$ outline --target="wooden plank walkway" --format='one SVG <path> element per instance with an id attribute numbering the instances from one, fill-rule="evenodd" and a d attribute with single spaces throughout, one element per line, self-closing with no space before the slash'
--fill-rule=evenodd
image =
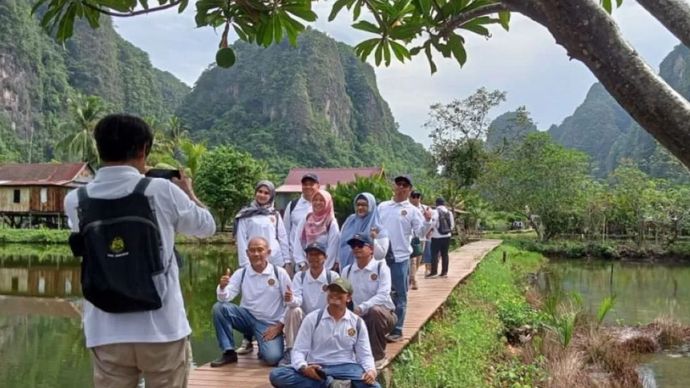
<path id="1" fill-rule="evenodd" d="M 417 334 L 423 326 L 448 297 L 453 289 L 465 278 L 474 271 L 475 267 L 484 256 L 500 244 L 501 240 L 484 240 L 468 244 L 450 253 L 450 261 L 448 277 L 444 278 L 424 279 L 424 265 L 419 268 L 417 278 L 419 289 L 408 291 L 408 302 L 406 318 L 403 330 L 404 337 L 402 341 L 387 345 L 386 352 L 387 357 L 391 362 Z M 208 363 L 191 371 L 188 386 L 202 388 L 240 386 L 244 388 L 256 387 L 265 388 L 271 386 L 268 380 L 268 375 L 271 369 L 260 362 L 257 358 L 256 352 L 251 354 L 240 355 L 238 363 L 228 365 L 218 368 L 211 368 Z"/>

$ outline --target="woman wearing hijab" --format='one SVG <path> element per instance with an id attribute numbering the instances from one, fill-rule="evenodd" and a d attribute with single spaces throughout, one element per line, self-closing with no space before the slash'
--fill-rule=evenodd
<path id="1" fill-rule="evenodd" d="M 244 268 L 250 264 L 246 252 L 249 240 L 254 237 L 263 237 L 269 242 L 271 253 L 269 260 L 273 265 L 283 267 L 289 253 L 288 239 L 282 219 L 279 212 L 273 206 L 275 194 L 275 188 L 272 182 L 265 180 L 257 183 L 255 187 L 255 196 L 250 205 L 242 209 L 235 217 L 235 233 L 239 265 Z"/>
<path id="2" fill-rule="evenodd" d="M 318 190 L 312 197 L 312 212 L 308 213 L 305 219 L 301 220 L 294 237 L 293 244 L 293 252 L 296 267 L 300 270 L 306 269 L 307 266 L 304 248 L 313 242 L 317 241 L 327 247 L 327 256 L 325 264 L 325 270 L 337 270 L 337 258 L 339 247 L 339 241 L 340 231 L 338 223 L 334 215 L 333 201 L 330 194 L 324 190 Z"/>
<path id="3" fill-rule="evenodd" d="M 344 268 L 354 262 L 354 258 L 351 247 L 346 242 L 355 234 L 369 235 L 374 243 L 374 259 L 379 260 L 384 258 L 389 246 L 389 240 L 387 232 L 383 227 L 380 221 L 375 198 L 371 193 L 363 192 L 356 196 L 354 202 L 354 209 L 355 213 L 349 216 L 343 225 L 341 235 L 341 242 L 339 252 L 339 258 L 340 268 Z"/>

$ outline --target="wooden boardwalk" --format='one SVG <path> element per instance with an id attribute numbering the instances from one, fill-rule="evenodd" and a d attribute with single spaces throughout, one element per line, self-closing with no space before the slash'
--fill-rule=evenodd
<path id="1" fill-rule="evenodd" d="M 418 290 L 409 290 L 408 295 L 408 301 L 406 318 L 403 331 L 404 339 L 396 343 L 388 344 L 386 350 L 387 358 L 391 361 L 395 359 L 448 297 L 452 290 L 465 278 L 474 271 L 475 267 L 484 256 L 500 244 L 500 240 L 483 240 L 466 245 L 450 253 L 450 261 L 448 277 L 444 278 L 424 279 L 424 266 L 420 267 L 417 274 Z M 228 365 L 218 368 L 211 368 L 208 363 L 191 371 L 188 386 L 201 388 L 218 387 L 241 387 L 245 388 L 256 387 L 266 388 L 271 386 L 268 380 L 268 375 L 271 368 L 264 365 L 257 359 L 256 353 L 245 355 L 240 355 L 238 363 Z"/>

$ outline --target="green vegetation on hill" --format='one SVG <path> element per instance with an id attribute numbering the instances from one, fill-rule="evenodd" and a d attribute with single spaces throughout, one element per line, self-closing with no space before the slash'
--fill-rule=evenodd
<path id="1" fill-rule="evenodd" d="M 242 42 L 235 43 L 233 47 L 237 53 L 237 63 L 229 70 L 212 67 L 204 72 L 193 89 L 180 106 L 178 113 L 196 139 L 209 139 L 211 144 L 231 143 L 251 153 L 254 157 L 266 160 L 273 171 L 284 174 L 289 167 L 300 165 L 318 167 L 382 165 L 390 172 L 406 170 L 421 174 L 429 164 L 429 156 L 422 146 L 397 131 L 397 126 L 387 104 L 379 94 L 373 69 L 355 56 L 351 47 L 337 42 L 320 32 L 310 30 L 300 36 L 298 47 L 293 47 L 286 42 L 265 49 Z"/>
<path id="2" fill-rule="evenodd" d="M 61 47 L 40 29 L 37 19 L 30 16 L 31 2 L 16 0 L 5 0 L 0 5 L 0 86 L 3 91 L 0 98 L 0 141 L 0 158 L 4 160 L 33 161 L 45 161 L 55 157 L 53 150 L 56 140 L 64 137 L 62 124 L 69 120 L 67 100 L 78 92 L 102 97 L 112 111 L 121 111 L 164 119 L 172 114 L 189 88 L 170 74 L 153 68 L 146 53 L 127 42 L 116 33 L 109 19 L 103 19 L 101 28 L 93 30 L 84 24 L 77 23 L 74 38 Z"/>

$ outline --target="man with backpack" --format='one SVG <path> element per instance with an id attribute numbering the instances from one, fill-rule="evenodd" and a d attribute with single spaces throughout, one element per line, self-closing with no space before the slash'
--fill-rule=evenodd
<path id="1" fill-rule="evenodd" d="M 102 166 L 97 172 L 94 180 L 87 185 L 65 196 L 65 209 L 73 232 L 69 243 L 76 256 L 82 256 L 83 322 L 86 345 L 92 352 L 94 387 L 136 387 L 142 375 L 147 387 L 185 387 L 191 361 L 191 350 L 188 338 L 191 331 L 186 315 L 179 280 L 179 269 L 173 253 L 175 232 L 206 238 L 215 232 L 214 218 L 194 194 L 191 180 L 180 171 L 180 179 L 145 178 L 146 160 L 153 143 L 153 135 L 149 126 L 140 118 L 123 114 L 111 114 L 100 120 L 93 131 Z"/>
<path id="2" fill-rule="evenodd" d="M 341 273 L 342 277 L 350 281 L 354 288 L 352 299 L 354 313 L 362 317 L 366 325 L 373 355 L 378 370 L 388 362 L 385 356 L 386 342 L 386 336 L 394 327 L 397 321 L 395 313 L 395 306 L 390 296 L 391 288 L 391 272 L 384 260 L 375 260 L 373 256 L 373 243 L 368 235 L 356 234 L 348 240 L 356 262 L 344 268 Z"/>
<path id="3" fill-rule="evenodd" d="M 276 366 L 284 354 L 283 335 L 285 308 L 284 296 L 292 286 L 291 281 L 285 269 L 269 263 L 268 259 L 271 253 L 269 243 L 262 237 L 254 237 L 249 240 L 247 251 L 250 265 L 237 270 L 232 276 L 222 276 L 216 290 L 217 300 L 212 310 L 213 321 L 219 346 L 222 352 L 221 357 L 211 363 L 211 367 L 218 367 L 238 361 L 235 349 L 233 329 L 240 331 L 246 336 L 252 335 L 258 342 L 260 358 L 268 365 Z M 241 294 L 241 301 L 239 306 L 231 302 L 236 297 Z"/>
<path id="4" fill-rule="evenodd" d="M 327 286 L 340 276 L 335 272 L 325 269 L 326 255 L 326 247 L 319 242 L 314 242 L 305 248 L 309 270 L 297 273 L 293 279 L 292 291 L 289 287 L 285 297 L 287 307 L 284 330 L 286 347 L 285 355 L 279 365 L 290 365 L 290 353 L 304 316 L 312 312 L 326 307 L 326 300 Z"/>
<path id="5" fill-rule="evenodd" d="M 436 207 L 432 214 L 432 222 L 433 226 L 431 238 L 431 253 L 432 257 L 431 272 L 425 277 L 429 278 L 438 277 L 447 277 L 449 262 L 449 248 L 452 231 L 455 225 L 454 221 L 454 217 L 452 213 L 445 205 L 445 200 L 440 197 L 436 199 Z M 440 254 L 442 264 L 440 276 L 438 274 L 438 264 Z"/>
<path id="6" fill-rule="evenodd" d="M 353 287 L 346 279 L 339 278 L 332 281 L 327 288 L 328 307 L 311 312 L 306 316 L 299 331 L 292 354 L 292 365 L 273 369 L 269 377 L 272 386 L 280 388 L 316 388 L 333 386 L 334 380 L 350 381 L 352 387 L 381 387 L 376 381 L 377 374 L 369 344 L 367 327 L 357 315 L 348 310 L 347 306 L 352 297 Z"/>

